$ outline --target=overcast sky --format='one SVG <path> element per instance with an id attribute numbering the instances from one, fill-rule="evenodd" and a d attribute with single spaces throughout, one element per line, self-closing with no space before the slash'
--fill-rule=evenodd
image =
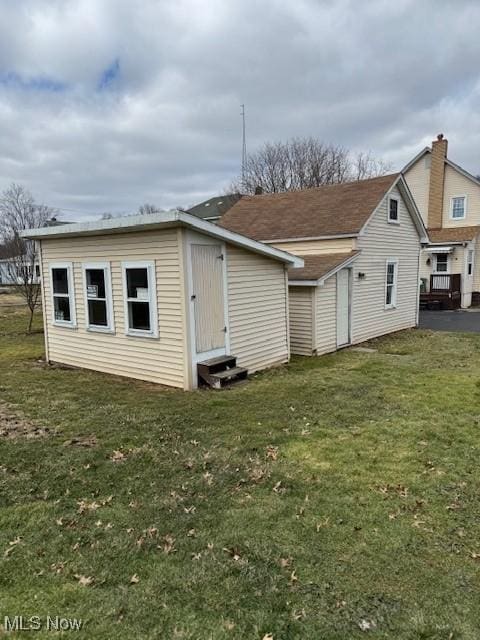
<path id="1" fill-rule="evenodd" d="M 85 219 L 103 212 L 134 212 L 143 201 L 166 207 L 192 204 L 222 191 L 238 175 L 241 156 L 241 102 L 246 104 L 248 149 L 252 151 L 264 142 L 308 135 L 357 150 L 368 150 L 399 168 L 442 131 L 450 141 L 449 157 L 474 173 L 480 172 L 480 2 L 473 0 L 261 0 L 0 0 L 0 190 L 14 180 L 27 186 L 38 200 L 65 210 L 64 219 Z"/>

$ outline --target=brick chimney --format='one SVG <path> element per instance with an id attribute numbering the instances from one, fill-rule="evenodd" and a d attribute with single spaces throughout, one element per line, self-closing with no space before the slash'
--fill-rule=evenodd
<path id="1" fill-rule="evenodd" d="M 439 134 L 436 140 L 432 142 L 429 194 L 428 213 L 428 222 L 427 226 L 430 228 L 442 228 L 444 189 L 445 165 L 445 160 L 447 156 L 448 140 L 444 138 L 443 134 Z"/>

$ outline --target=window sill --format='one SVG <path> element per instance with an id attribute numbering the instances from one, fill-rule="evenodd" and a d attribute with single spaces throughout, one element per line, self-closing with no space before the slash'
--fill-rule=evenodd
<path id="1" fill-rule="evenodd" d="M 77 329 L 77 325 L 75 323 L 58 321 L 53 321 L 52 324 L 53 326 L 58 327 L 64 328 Z"/>
<path id="2" fill-rule="evenodd" d="M 400 221 L 398 220 L 391 220 L 389 219 L 387 220 L 388 224 L 391 224 L 400 226 Z"/>
<path id="3" fill-rule="evenodd" d="M 397 306 L 395 305 L 385 305 L 385 310 L 396 310 L 397 308 Z"/>
<path id="4" fill-rule="evenodd" d="M 146 331 L 136 330 L 128 330 L 125 334 L 129 337 L 144 338 L 151 339 L 155 339 L 159 338 L 158 333 Z"/>
<path id="5" fill-rule="evenodd" d="M 102 327 L 89 326 L 86 328 L 87 332 L 98 333 L 115 335 L 115 330 L 112 328 L 106 327 L 104 328 Z"/>

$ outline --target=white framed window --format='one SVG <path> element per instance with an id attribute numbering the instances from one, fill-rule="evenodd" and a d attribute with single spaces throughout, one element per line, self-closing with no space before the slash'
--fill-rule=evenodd
<path id="1" fill-rule="evenodd" d="M 455 220 L 464 219 L 466 216 L 466 210 L 467 200 L 466 196 L 455 196 L 451 198 L 450 213 L 450 217 Z"/>
<path id="2" fill-rule="evenodd" d="M 69 327 L 73 328 L 76 327 L 76 315 L 74 291 L 73 276 L 73 264 L 70 262 L 66 263 L 50 263 L 50 280 L 52 296 L 53 324 L 59 326 Z"/>
<path id="3" fill-rule="evenodd" d="M 398 224 L 400 223 L 399 214 L 399 202 L 398 198 L 392 197 L 388 197 L 388 222 Z"/>
<path id="4" fill-rule="evenodd" d="M 472 250 L 468 250 L 467 261 L 467 273 L 468 277 L 473 275 L 473 271 L 474 251 Z"/>
<path id="5" fill-rule="evenodd" d="M 111 273 L 109 263 L 90 263 L 82 265 L 83 269 L 83 274 L 86 328 L 90 331 L 96 331 L 114 333 L 114 327 L 113 302 L 112 296 Z"/>
<path id="6" fill-rule="evenodd" d="M 449 273 L 449 258 L 448 253 L 434 253 L 435 263 L 435 273 Z"/>
<path id="7" fill-rule="evenodd" d="M 125 334 L 132 336 L 157 338 L 158 334 L 158 325 L 156 295 L 155 263 L 151 261 L 143 261 L 141 262 L 123 262 L 122 267 L 124 294 L 125 316 Z"/>
<path id="8" fill-rule="evenodd" d="M 398 266 L 398 260 L 395 258 L 388 258 L 386 261 L 385 284 L 385 309 L 396 308 L 397 290 Z"/>

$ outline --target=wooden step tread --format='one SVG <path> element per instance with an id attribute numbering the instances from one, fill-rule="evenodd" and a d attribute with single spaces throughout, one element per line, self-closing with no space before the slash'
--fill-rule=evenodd
<path id="1" fill-rule="evenodd" d="M 235 367 L 216 373 L 211 373 L 211 377 L 216 379 L 223 380 L 243 374 L 246 376 L 248 372 L 246 368 L 240 367 Z"/>
<path id="2" fill-rule="evenodd" d="M 211 367 L 214 366 L 232 361 L 236 361 L 236 358 L 234 356 L 226 355 L 221 355 L 223 356 L 219 356 L 197 363 L 200 365 Z"/>

